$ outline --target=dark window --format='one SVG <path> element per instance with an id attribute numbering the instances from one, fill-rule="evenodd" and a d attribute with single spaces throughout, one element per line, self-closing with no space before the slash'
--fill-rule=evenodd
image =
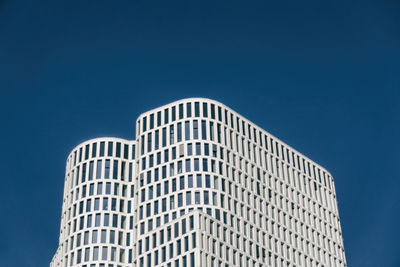
<path id="1" fill-rule="evenodd" d="M 177 128 L 177 142 L 178 142 L 182 141 L 182 123 L 178 123 Z"/>
<path id="2" fill-rule="evenodd" d="M 196 120 L 194 121 L 193 122 L 193 139 L 198 139 L 198 121 Z"/>
<path id="3" fill-rule="evenodd" d="M 113 154 L 113 144 L 114 143 L 110 142 L 108 144 L 108 154 L 107 152 L 108 156 L 112 156 Z"/>
<path id="4" fill-rule="evenodd" d="M 188 119 L 189 118 L 191 117 L 191 103 L 187 103 L 186 110 Z"/>
<path id="5" fill-rule="evenodd" d="M 166 109 L 164 111 L 164 122 L 166 125 L 169 121 L 168 113 L 169 111 L 170 110 Z"/>
<path id="6" fill-rule="evenodd" d="M 206 121 L 202 120 L 202 139 L 205 140 L 206 140 Z"/>
<path id="7" fill-rule="evenodd" d="M 165 126 L 162 130 L 162 146 L 165 147 L 166 145 L 167 136 L 166 133 L 166 128 Z"/>
<path id="8" fill-rule="evenodd" d="M 87 160 L 89 156 L 89 144 L 85 146 L 85 160 Z"/>
<path id="9" fill-rule="evenodd" d="M 155 149 L 156 151 L 159 147 L 159 130 L 156 130 L 155 133 L 155 142 L 154 140 L 155 144 Z"/>
<path id="10" fill-rule="evenodd" d="M 171 122 L 175 121 L 176 119 L 176 108 L 177 107 L 173 106 L 171 112 L 172 110 L 171 118 Z"/>
<path id="11" fill-rule="evenodd" d="M 179 119 L 183 119 L 184 114 L 183 109 L 183 104 L 179 104 Z"/>
<path id="12" fill-rule="evenodd" d="M 199 102 L 195 102 L 195 117 L 199 117 L 200 115 L 199 106 Z"/>
<path id="13" fill-rule="evenodd" d="M 215 119 L 215 105 L 213 104 L 211 104 L 211 118 L 214 119 Z"/>
<path id="14" fill-rule="evenodd" d="M 204 102 L 203 105 L 203 117 L 208 117 L 207 103 Z"/>
<path id="15" fill-rule="evenodd" d="M 121 155 L 121 143 L 117 142 L 116 147 L 116 157 L 120 157 Z"/>
<path id="16" fill-rule="evenodd" d="M 101 178 L 102 162 L 103 161 L 99 160 L 98 159 L 97 164 L 96 177 L 97 179 Z"/>
<path id="17" fill-rule="evenodd" d="M 127 159 L 128 159 L 128 154 L 129 148 L 127 144 L 124 144 L 124 158 Z"/>
<path id="18" fill-rule="evenodd" d="M 154 114 L 151 114 L 150 117 L 150 129 L 153 129 L 154 127 Z"/>
<path id="19" fill-rule="evenodd" d="M 105 146 L 105 142 L 101 142 L 100 145 L 100 157 L 103 157 L 104 155 Z"/>
<path id="20" fill-rule="evenodd" d="M 187 121 L 185 123 L 185 140 L 189 140 L 190 138 L 190 123 L 191 122 Z"/>
<path id="21" fill-rule="evenodd" d="M 92 157 L 96 157 L 97 147 L 97 143 L 93 143 L 92 146 Z"/>
<path id="22" fill-rule="evenodd" d="M 114 160 L 113 165 L 113 179 L 117 179 L 118 177 L 118 161 L 116 160 Z"/>
<path id="23" fill-rule="evenodd" d="M 147 123 L 147 117 L 143 117 L 142 130 L 142 132 L 145 132 L 146 131 Z"/>

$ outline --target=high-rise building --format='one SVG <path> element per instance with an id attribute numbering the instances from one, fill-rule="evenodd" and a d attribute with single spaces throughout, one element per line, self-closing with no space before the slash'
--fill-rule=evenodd
<path id="1" fill-rule="evenodd" d="M 333 178 L 329 172 L 300 153 L 221 103 L 204 98 L 193 98 L 182 100 L 154 109 L 139 116 L 136 123 L 136 139 L 131 141 L 115 138 L 99 138 L 87 141 L 74 148 L 67 159 L 59 243 L 58 249 L 51 263 L 50 267 L 100 267 L 155 266 L 176 267 L 180 266 L 197 267 L 241 266 L 245 267 L 278 266 L 346 266 L 345 256 Z"/>

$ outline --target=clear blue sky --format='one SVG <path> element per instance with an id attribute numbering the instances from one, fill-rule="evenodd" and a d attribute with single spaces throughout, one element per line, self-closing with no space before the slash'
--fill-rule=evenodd
<path id="1" fill-rule="evenodd" d="M 168 1 L 22 1 L 0 0 L 0 267 L 46 267 L 57 247 L 63 187 L 65 160 L 73 146 L 87 139 L 102 136 L 112 136 L 134 139 L 134 123 L 139 113 L 184 97 L 200 96 L 215 99 L 229 106 L 328 169 L 335 178 L 346 253 L 349 267 L 400 267 L 400 177 L 399 173 L 400 101 L 400 0 L 276 1 L 210 1 L 206 0 Z"/>

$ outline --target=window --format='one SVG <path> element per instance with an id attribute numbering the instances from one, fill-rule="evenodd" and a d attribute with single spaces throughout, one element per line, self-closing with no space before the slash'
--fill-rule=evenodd
<path id="1" fill-rule="evenodd" d="M 102 162 L 102 160 L 98 160 L 97 162 L 96 177 L 97 179 L 101 178 Z"/>
<path id="2" fill-rule="evenodd" d="M 198 139 L 198 121 L 196 120 L 194 121 L 193 122 L 193 139 Z"/>
<path id="3" fill-rule="evenodd" d="M 183 109 L 183 104 L 179 104 L 179 119 L 183 119 L 184 114 Z"/>
<path id="4" fill-rule="evenodd" d="M 182 123 L 178 123 L 177 126 L 177 142 L 181 142 L 182 140 Z"/>
<path id="5" fill-rule="evenodd" d="M 96 157 L 96 153 L 97 143 L 93 143 L 92 146 L 92 158 Z"/>
<path id="6" fill-rule="evenodd" d="M 157 126 L 160 126 L 161 124 L 161 111 L 157 112 Z"/>
<path id="7" fill-rule="evenodd" d="M 202 178 L 201 174 L 198 174 L 197 176 L 196 174 L 197 186 L 199 188 L 203 187 L 202 186 Z"/>
<path id="8" fill-rule="evenodd" d="M 177 107 L 173 106 L 171 112 L 172 112 L 171 117 L 171 122 L 175 121 L 176 119 L 176 108 Z"/>
<path id="9" fill-rule="evenodd" d="M 203 104 L 203 117 L 208 117 L 208 113 L 207 104 L 205 101 Z"/>
<path id="10" fill-rule="evenodd" d="M 200 204 L 200 192 L 195 192 L 195 204 Z"/>
<path id="11" fill-rule="evenodd" d="M 185 140 L 189 140 L 190 138 L 190 123 L 191 122 L 187 121 L 185 123 Z"/>
<path id="12" fill-rule="evenodd" d="M 174 144 L 174 125 L 170 125 L 170 144 Z"/>
<path id="13" fill-rule="evenodd" d="M 207 136 L 206 135 L 206 129 L 207 131 L 206 126 L 206 121 L 203 120 L 201 121 L 202 125 L 202 140 L 206 140 Z"/>
<path id="14" fill-rule="evenodd" d="M 186 108 L 187 117 L 190 118 L 191 116 L 191 103 L 187 103 Z"/>
<path id="15" fill-rule="evenodd" d="M 199 117 L 200 115 L 199 102 L 195 102 L 195 117 Z"/>

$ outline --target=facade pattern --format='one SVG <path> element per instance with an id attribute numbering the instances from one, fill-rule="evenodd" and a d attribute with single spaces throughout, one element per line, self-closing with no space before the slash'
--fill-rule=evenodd
<path id="1" fill-rule="evenodd" d="M 115 138 L 98 138 L 80 144 L 69 155 L 67 160 L 59 246 L 49 267 L 90 267 L 163 266 L 167 267 L 228 266 L 258 267 L 265 266 L 347 266 L 345 256 L 333 178 L 328 171 L 221 103 L 203 98 L 191 98 L 181 100 L 147 112 L 139 116 L 136 123 L 136 140 L 131 141 Z"/>

